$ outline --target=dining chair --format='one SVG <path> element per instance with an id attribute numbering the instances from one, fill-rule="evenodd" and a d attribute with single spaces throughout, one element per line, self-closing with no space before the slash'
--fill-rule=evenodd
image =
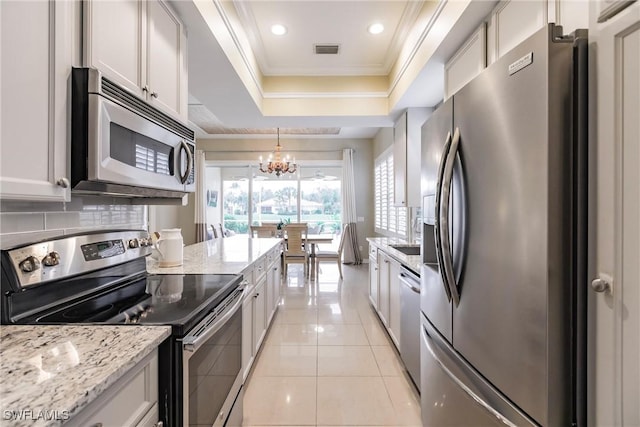
<path id="1" fill-rule="evenodd" d="M 221 238 L 225 237 L 221 222 L 213 225 L 214 235 L 215 233 L 216 238 Z"/>
<path id="2" fill-rule="evenodd" d="M 277 227 L 274 223 L 273 225 L 250 226 L 251 232 L 251 237 L 267 238 L 276 237 Z"/>
<path id="3" fill-rule="evenodd" d="M 207 240 L 211 240 L 216 238 L 214 225 L 210 224 L 207 224 L 206 228 Z"/>
<path id="4" fill-rule="evenodd" d="M 336 251 L 324 251 L 322 250 L 316 251 L 314 259 L 316 275 L 319 273 L 319 262 L 333 261 L 337 262 L 339 273 L 340 278 L 343 279 L 342 266 L 342 254 L 345 241 L 345 237 L 349 228 L 349 224 L 345 224 L 342 231 L 338 248 Z"/>
<path id="5" fill-rule="evenodd" d="M 306 278 L 309 270 L 308 261 L 309 263 L 309 254 L 307 250 L 308 246 L 307 242 L 308 226 L 306 223 L 289 223 L 284 228 L 286 240 L 286 246 L 283 257 L 284 269 L 283 273 L 286 278 L 288 264 L 293 264 L 295 263 L 304 265 L 304 274 Z"/>

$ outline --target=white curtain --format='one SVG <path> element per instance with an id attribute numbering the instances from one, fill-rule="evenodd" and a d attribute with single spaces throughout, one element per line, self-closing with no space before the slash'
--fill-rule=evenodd
<path id="1" fill-rule="evenodd" d="M 342 223 L 350 225 L 344 229 L 345 234 L 344 239 L 343 258 L 343 262 L 347 264 L 362 264 L 362 257 L 359 251 L 356 229 L 357 216 L 356 209 L 356 197 L 353 156 L 354 154 L 354 149 L 344 149 L 343 152 L 342 203 Z"/>
<path id="2" fill-rule="evenodd" d="M 207 240 L 208 236 L 206 212 L 206 182 L 205 159 L 205 153 L 201 150 L 196 150 L 195 155 L 195 176 L 196 180 L 195 199 L 195 218 L 196 242 L 201 242 Z"/>

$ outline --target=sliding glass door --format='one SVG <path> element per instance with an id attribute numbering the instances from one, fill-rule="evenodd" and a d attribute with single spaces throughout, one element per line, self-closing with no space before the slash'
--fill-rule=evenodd
<path id="1" fill-rule="evenodd" d="M 207 188 L 221 188 L 221 200 L 220 205 L 223 227 L 237 234 L 247 234 L 250 224 L 255 225 L 284 222 L 308 222 L 310 234 L 329 234 L 338 235 L 341 231 L 341 184 L 342 170 L 340 166 L 300 166 L 296 173 L 277 177 L 273 174 L 260 173 L 254 166 L 227 166 L 220 164 L 215 166 L 209 166 Z"/>

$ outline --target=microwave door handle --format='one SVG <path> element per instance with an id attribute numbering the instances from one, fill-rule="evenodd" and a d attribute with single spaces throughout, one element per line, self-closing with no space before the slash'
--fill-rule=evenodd
<path id="1" fill-rule="evenodd" d="M 184 150 L 187 156 L 187 168 L 186 166 L 185 174 L 180 176 L 180 180 L 182 184 L 185 184 L 193 169 L 193 156 L 191 152 L 190 148 L 186 142 L 182 141 L 181 142 L 181 149 L 185 149 Z M 182 160 L 182 156 L 180 156 L 180 160 Z"/>
<path id="2" fill-rule="evenodd" d="M 437 263 L 443 285 L 448 301 L 452 299 L 450 288 L 447 281 L 446 275 L 444 273 L 441 232 L 440 229 L 440 218 L 439 214 L 440 210 L 443 180 L 446 162 L 451 145 L 451 132 L 448 132 L 446 138 L 438 170 L 436 190 L 435 207 L 435 229 L 434 235 Z"/>
<path id="3" fill-rule="evenodd" d="M 447 157 L 443 177 L 439 220 L 442 256 L 444 271 L 451 295 L 457 307 L 460 301 L 460 295 L 458 287 L 456 283 L 453 264 L 452 250 L 450 242 L 449 220 L 450 206 L 450 199 L 453 175 L 453 170 L 459 145 L 460 137 L 460 133 L 458 128 L 456 128 Z"/>

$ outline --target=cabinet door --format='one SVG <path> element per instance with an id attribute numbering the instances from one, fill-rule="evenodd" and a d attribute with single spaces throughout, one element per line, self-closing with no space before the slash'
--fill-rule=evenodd
<path id="1" fill-rule="evenodd" d="M 145 98 L 144 89 L 146 82 L 146 59 L 144 53 L 144 39 L 146 35 L 146 19 L 145 12 L 146 2 L 137 0 L 115 0 L 111 1 L 91 0 L 84 0 L 84 60 L 85 66 L 98 68 L 104 76 L 123 86 L 139 97 Z"/>
<path id="2" fill-rule="evenodd" d="M 401 267 L 400 263 L 394 260 L 390 260 L 389 279 L 389 322 L 390 334 L 392 339 L 396 345 L 396 347 L 399 347 L 401 315 L 400 300 L 400 287 L 401 285 L 399 281 L 400 267 Z"/>
<path id="3" fill-rule="evenodd" d="M 243 301 L 242 314 L 242 363 L 243 381 L 246 380 L 248 374 L 253 360 L 253 348 L 254 350 L 253 341 L 253 297 L 249 296 Z"/>
<path id="4" fill-rule="evenodd" d="M 370 258 L 369 267 L 369 297 L 372 304 L 375 309 L 379 308 L 378 307 L 378 265 L 375 259 Z"/>
<path id="5" fill-rule="evenodd" d="M 147 3 L 148 23 L 147 52 L 148 61 L 147 82 L 149 89 L 149 101 L 156 107 L 174 116 L 178 116 L 186 120 L 187 116 L 186 105 L 186 70 L 184 57 L 186 50 L 186 40 L 181 22 L 170 9 L 168 5 L 161 1 L 152 1 Z"/>
<path id="6" fill-rule="evenodd" d="M 275 257 L 275 262 L 271 265 L 270 269 L 270 273 L 272 277 L 271 289 L 270 290 L 270 295 L 272 295 L 272 300 L 271 307 L 272 313 L 275 313 L 280 299 L 281 272 L 280 263 L 279 257 Z"/>
<path id="7" fill-rule="evenodd" d="M 253 342 L 254 356 L 258 351 L 265 335 L 266 327 L 266 298 L 265 289 L 266 279 L 263 275 L 263 277 L 256 287 L 253 297 Z"/>
<path id="8" fill-rule="evenodd" d="M 389 327 L 389 311 L 390 297 L 389 293 L 390 289 L 390 276 L 391 262 L 388 256 L 380 252 L 379 257 L 380 261 L 379 266 L 379 289 L 378 312 L 382 321 L 385 326 Z"/>
<path id="9" fill-rule="evenodd" d="M 406 175 L 407 171 L 407 113 L 405 112 L 398 120 L 394 127 L 393 159 L 394 177 L 394 205 L 403 207 L 407 205 L 407 179 Z"/>
<path id="10" fill-rule="evenodd" d="M 33 1 L 0 1 L 2 59 L 0 85 L 2 89 L 0 125 L 0 190 L 2 199 L 13 199 L 37 201 L 70 201 L 68 178 L 67 124 L 69 119 L 67 111 L 67 81 L 71 72 L 73 49 L 73 2 Z"/>

